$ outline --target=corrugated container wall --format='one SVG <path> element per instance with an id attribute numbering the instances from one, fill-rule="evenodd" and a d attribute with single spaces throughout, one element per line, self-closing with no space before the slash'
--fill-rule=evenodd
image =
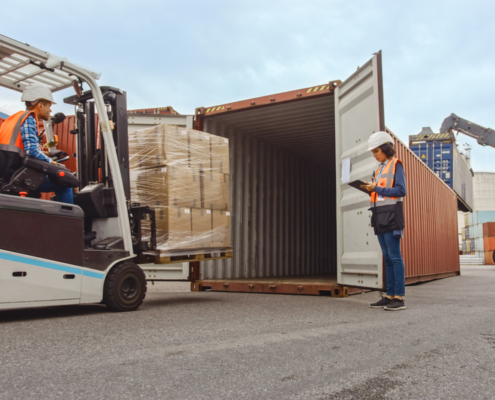
<path id="1" fill-rule="evenodd" d="M 231 167 L 232 243 L 235 250 L 233 259 L 203 262 L 201 279 L 274 277 L 313 275 L 336 275 L 335 156 L 334 143 L 333 95 L 309 101 L 280 105 L 257 111 L 254 120 L 248 111 L 208 121 L 204 130 L 209 133 L 229 138 Z M 317 139 L 322 149 L 314 154 L 311 162 L 310 145 L 306 145 L 304 135 Z M 296 146 L 307 147 L 308 157 L 304 158 L 289 150 Z M 269 130 L 273 135 L 264 135 Z"/>
<path id="2" fill-rule="evenodd" d="M 403 256 L 406 273 L 406 281 L 410 283 L 423 280 L 447 273 L 460 271 L 457 218 L 457 195 L 441 180 L 410 150 L 403 144 L 396 140 L 397 157 L 403 161 L 406 176 L 407 194 L 404 200 L 404 206 L 406 226 L 402 247 Z M 428 186 L 428 191 L 421 190 Z"/>
<path id="3" fill-rule="evenodd" d="M 59 142 L 57 149 L 61 150 L 67 153 L 71 158 L 66 162 L 64 164 L 70 171 L 74 172 L 77 170 L 76 147 L 77 135 L 71 134 L 70 135 L 70 131 L 75 129 L 75 116 L 67 116 L 65 120 L 61 123 L 54 126 L 54 133 L 58 136 Z"/>
<path id="4" fill-rule="evenodd" d="M 453 149 L 452 148 L 453 157 L 452 163 L 453 167 L 453 181 L 451 186 L 454 190 L 464 201 L 468 206 L 472 208 L 474 207 L 473 194 L 473 175 L 470 168 L 467 163 L 464 157 L 458 150 L 456 143 L 452 143 Z"/>
<path id="5" fill-rule="evenodd" d="M 204 119 L 203 131 L 229 138 L 231 163 L 232 234 L 234 251 L 234 259 L 203 262 L 201 279 L 212 279 L 278 277 L 312 275 L 331 275 L 336 273 L 336 176 L 334 95 L 311 98 L 303 98 L 284 103 L 209 116 Z M 398 157 L 404 162 L 408 191 L 405 201 L 406 225 L 403 252 L 408 283 L 458 274 L 460 270 L 457 228 L 457 195 L 401 142 L 397 141 Z M 259 104 L 259 98 L 245 103 Z M 278 95 L 268 96 L 275 99 Z M 375 236 L 368 240 L 377 240 Z"/>

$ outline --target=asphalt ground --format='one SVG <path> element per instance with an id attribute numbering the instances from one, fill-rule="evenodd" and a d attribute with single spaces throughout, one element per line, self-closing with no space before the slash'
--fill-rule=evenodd
<path id="1" fill-rule="evenodd" d="M 378 292 L 354 295 L 347 298 L 202 292 L 188 292 L 188 284 L 180 283 L 151 285 L 146 300 L 138 311 L 130 313 L 110 313 L 102 306 L 72 306 L 37 309 L 0 311 L 0 399 L 338 399 L 494 399 L 495 393 L 495 268 L 491 266 L 464 266 L 461 276 L 406 287 L 406 311 L 391 312 L 369 308 L 368 304 L 378 299 Z"/>

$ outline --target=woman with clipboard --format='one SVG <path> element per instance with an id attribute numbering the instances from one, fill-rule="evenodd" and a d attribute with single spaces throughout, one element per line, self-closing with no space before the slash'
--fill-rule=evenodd
<path id="1" fill-rule="evenodd" d="M 380 163 L 377 169 L 373 174 L 373 179 L 371 183 L 367 182 L 360 187 L 371 193 L 371 208 L 372 213 L 371 224 L 379 241 L 385 261 L 386 271 L 386 296 L 376 303 L 371 303 L 370 307 L 393 311 L 406 309 L 403 297 L 405 293 L 405 269 L 400 248 L 400 240 L 403 236 L 403 230 L 405 226 L 402 198 L 406 195 L 406 186 L 404 170 L 401 161 L 395 157 L 394 140 L 387 132 L 378 132 L 371 135 L 368 141 L 368 150 L 372 151 L 374 158 Z"/>

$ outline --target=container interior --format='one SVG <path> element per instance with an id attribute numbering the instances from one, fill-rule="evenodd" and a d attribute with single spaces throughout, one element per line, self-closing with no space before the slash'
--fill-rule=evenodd
<path id="1" fill-rule="evenodd" d="M 228 138 L 230 142 L 232 227 L 233 259 L 203 262 L 201 279 L 257 278 L 299 276 L 325 276 L 334 277 L 336 273 L 336 230 L 335 135 L 334 94 L 326 94 L 318 97 L 298 99 L 294 101 L 231 112 L 205 118 L 204 131 Z"/>

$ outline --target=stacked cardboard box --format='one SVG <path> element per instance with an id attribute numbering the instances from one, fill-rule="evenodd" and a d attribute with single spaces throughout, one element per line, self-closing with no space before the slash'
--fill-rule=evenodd
<path id="1" fill-rule="evenodd" d="M 157 234 L 157 245 L 160 250 L 170 251 L 188 249 L 222 248 L 231 247 L 230 233 L 229 162 L 228 139 L 189 129 L 163 124 L 129 134 L 129 156 L 131 172 L 131 201 L 155 207 Z"/>

